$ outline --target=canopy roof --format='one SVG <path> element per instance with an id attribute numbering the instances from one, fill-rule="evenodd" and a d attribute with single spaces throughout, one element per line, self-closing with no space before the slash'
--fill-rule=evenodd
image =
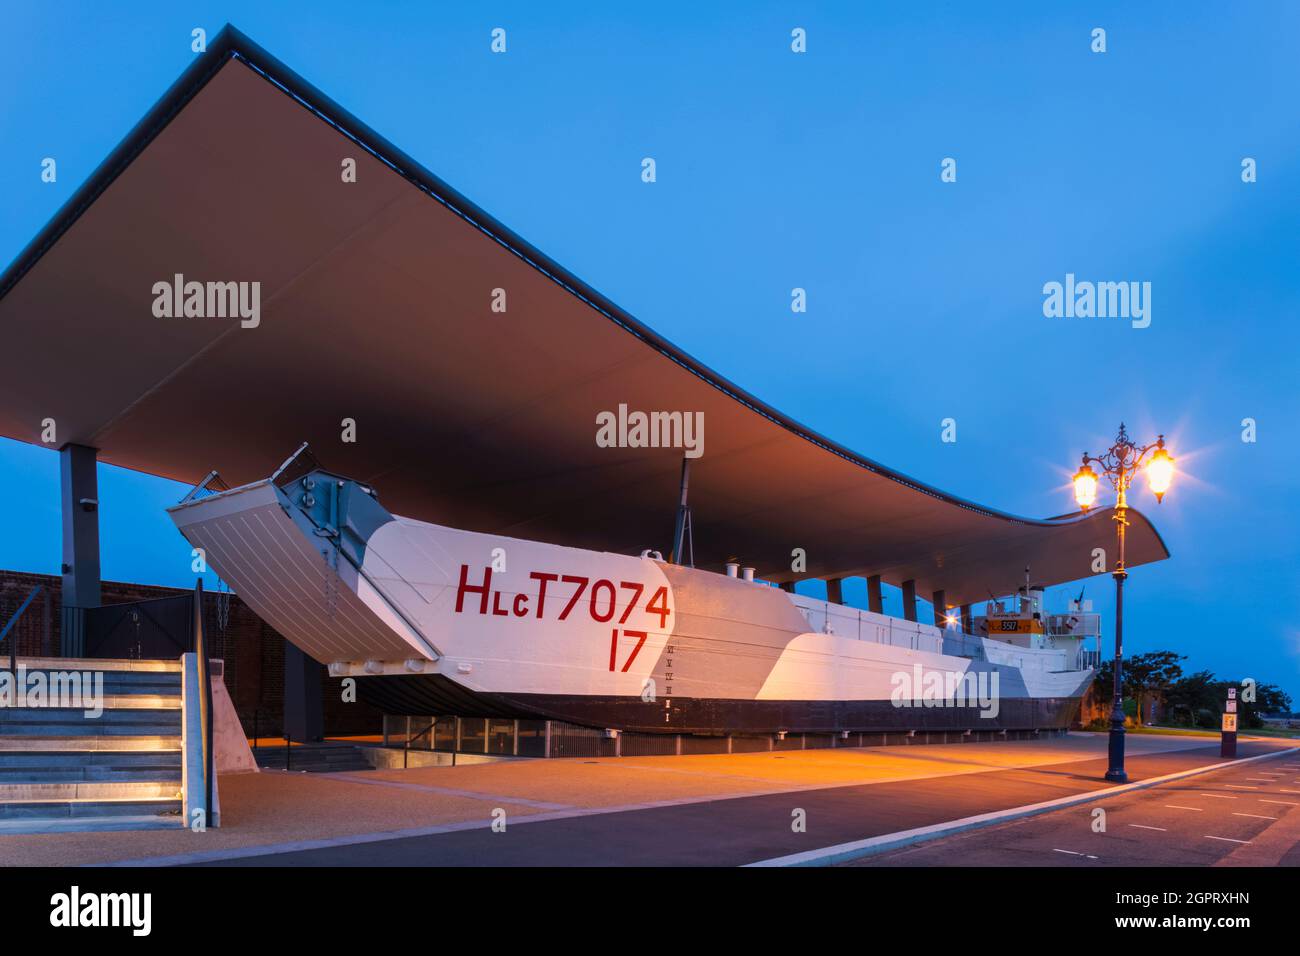
<path id="1" fill-rule="evenodd" d="M 55 418 L 59 442 L 94 446 L 106 462 L 191 483 L 215 467 L 232 484 L 264 477 L 304 439 L 328 468 L 373 484 L 390 511 L 453 526 L 611 551 L 669 550 L 681 468 L 680 449 L 597 447 L 596 414 L 619 409 L 704 412 L 705 455 L 693 462 L 690 487 L 696 564 L 713 568 L 734 557 L 771 580 L 879 574 L 892 585 L 915 579 L 920 595 L 942 587 L 952 604 L 1012 591 L 1030 565 L 1035 581 L 1051 585 L 1091 575 L 1092 549 L 1113 543 L 1111 511 L 1039 521 L 1017 517 L 949 495 L 863 457 L 790 419 L 677 349 L 428 172 L 232 28 L 228 26 L 0 278 L 0 326 L 13 358 L 0 378 L 0 435 L 40 444 L 43 418 Z M 261 282 L 261 324 L 247 329 L 234 319 L 154 317 L 154 283 L 185 280 Z M 1129 565 L 1164 559 L 1169 553 L 1147 518 L 1130 511 Z M 507 290 L 508 312 L 490 311 L 493 289 Z M 339 441 L 344 418 L 356 420 L 356 443 Z M 341 162 L 356 159 L 356 183 L 342 183 Z M 806 571 L 790 571 L 795 547 L 807 552 Z"/>

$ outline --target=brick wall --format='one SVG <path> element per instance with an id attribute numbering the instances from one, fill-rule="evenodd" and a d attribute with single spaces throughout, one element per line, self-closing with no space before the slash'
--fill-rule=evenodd
<path id="1" fill-rule="evenodd" d="M 226 683 L 246 732 L 279 736 L 283 727 L 284 639 L 258 617 L 234 595 L 228 596 L 228 613 L 222 614 L 222 595 L 207 590 L 204 603 L 204 623 L 213 656 L 224 661 Z M 60 644 L 61 577 L 0 570 L 0 629 L 36 584 L 43 589 L 15 626 L 20 656 L 58 656 Z M 346 703 L 342 700 L 341 680 L 329 677 L 322 667 L 322 693 L 325 733 L 329 736 L 381 733 L 382 712 L 362 702 Z M 105 581 L 100 589 L 104 605 L 181 595 L 183 590 L 157 586 Z M 2 650 L 8 656 L 8 637 Z"/>

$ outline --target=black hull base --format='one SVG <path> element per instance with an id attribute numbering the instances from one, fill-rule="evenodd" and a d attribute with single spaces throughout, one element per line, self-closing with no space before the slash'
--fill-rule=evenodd
<path id="1" fill-rule="evenodd" d="M 584 726 L 634 732 L 723 736 L 732 734 L 940 731 L 989 731 L 1067 728 L 1078 714 L 1079 698 L 1008 698 L 997 701 L 997 713 L 986 716 L 978 707 L 897 707 L 889 700 L 849 701 L 789 701 L 677 698 L 646 703 L 638 698 L 561 695 L 503 694 L 473 692 L 441 675 L 406 675 L 361 678 L 357 683 L 362 699 L 390 715 L 485 717 L 558 720 Z"/>

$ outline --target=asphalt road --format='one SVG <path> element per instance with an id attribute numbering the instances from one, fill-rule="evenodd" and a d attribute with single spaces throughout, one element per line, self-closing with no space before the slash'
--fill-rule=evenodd
<path id="1" fill-rule="evenodd" d="M 1103 779 L 1105 758 L 1069 763 L 926 779 L 715 800 L 651 809 L 629 810 L 526 823 L 519 817 L 501 833 L 483 828 L 218 861 L 204 865 L 265 866 L 612 866 L 733 866 L 1110 787 Z M 1135 781 L 1218 762 L 1216 746 L 1130 757 L 1130 780 Z M 1252 837 L 1272 820 L 1232 816 L 1232 809 L 1208 806 L 1177 812 L 1215 823 L 1205 831 L 1227 839 Z M 1053 863 L 1075 860 L 1056 848 L 1098 857 L 1084 810 L 1075 810 L 1070 822 L 1058 824 L 1072 835 L 1072 842 L 1058 836 L 1044 854 Z M 1233 799 L 1200 801 L 1278 818 L 1288 806 L 1261 804 L 1255 793 L 1218 788 Z M 992 839 L 975 844 L 982 864 L 1041 863 L 1040 853 L 1027 854 L 1000 846 Z M 1157 862 L 1165 844 L 1136 829 L 1125 836 L 1133 842 L 1127 862 Z M 1226 773 L 1234 781 L 1300 763 L 1292 757 L 1251 763 Z M 896 862 L 934 864 L 976 863 L 963 851 L 960 855 L 892 856 Z M 1166 803 L 1191 802 L 1182 791 L 1204 784 L 1206 778 L 1195 778 L 1176 787 L 1179 797 Z M 1239 755 L 1245 757 L 1275 749 L 1267 745 L 1243 743 Z M 1172 810 L 1151 815 L 1149 825 L 1165 827 Z M 1240 844 L 1202 848 L 1216 859 Z M 1291 769 L 1289 779 L 1300 804 L 1300 771 Z M 1113 811 L 1109 834 L 1127 826 Z M 802 833 L 794 826 L 800 816 L 807 822 Z M 1175 815 L 1180 827 L 1196 825 Z M 908 853 L 939 849 L 928 844 Z M 1145 846 L 1154 856 L 1141 858 Z M 1188 862 L 1205 862 L 1204 854 Z M 1278 792 L 1279 802 L 1291 798 Z"/>
<path id="2" fill-rule="evenodd" d="M 1081 805 L 876 855 L 846 865 L 861 866 L 1011 865 L 1042 866 L 1300 866 L 1300 757 L 1293 755 L 1259 761 L 1135 791 L 1091 805 Z M 1095 830 L 1097 806 L 1105 810 L 1105 832 Z"/>

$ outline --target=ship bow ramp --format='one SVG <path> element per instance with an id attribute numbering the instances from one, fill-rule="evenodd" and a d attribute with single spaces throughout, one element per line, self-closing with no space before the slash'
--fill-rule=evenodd
<path id="1" fill-rule="evenodd" d="M 360 485 L 316 473 L 291 485 L 297 504 L 269 479 L 175 506 L 168 511 L 180 531 L 195 548 L 202 549 L 207 564 L 269 625 L 313 658 L 324 663 L 380 661 L 405 662 L 412 671 L 441 655 L 379 592 L 370 576 L 362 570 L 366 540 L 381 526 L 396 521 Z"/>

